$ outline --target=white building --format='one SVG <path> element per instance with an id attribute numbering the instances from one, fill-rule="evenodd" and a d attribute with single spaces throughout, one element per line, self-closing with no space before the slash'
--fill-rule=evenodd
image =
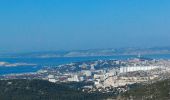
<path id="1" fill-rule="evenodd" d="M 105 79 L 105 75 L 103 74 L 94 74 L 94 79 L 99 79 L 104 80 Z"/>
<path id="2" fill-rule="evenodd" d="M 48 75 L 49 80 L 50 79 L 54 78 L 54 75 Z"/>
<path id="3" fill-rule="evenodd" d="M 51 82 L 55 83 L 57 81 L 54 79 L 48 79 L 49 82 Z"/>
<path id="4" fill-rule="evenodd" d="M 123 73 L 137 71 L 144 71 L 151 70 L 157 68 L 161 68 L 158 66 L 129 66 L 127 67 L 121 67 L 120 69 L 120 73 Z"/>
<path id="5" fill-rule="evenodd" d="M 78 76 L 77 75 L 73 75 L 73 76 L 70 77 L 72 78 L 68 78 L 68 82 L 69 81 L 79 82 Z"/>
<path id="6" fill-rule="evenodd" d="M 90 70 L 83 70 L 82 73 L 86 76 L 91 76 L 92 74 Z"/>
<path id="7" fill-rule="evenodd" d="M 95 85 L 99 85 L 100 83 L 100 79 L 96 79 L 94 82 Z"/>

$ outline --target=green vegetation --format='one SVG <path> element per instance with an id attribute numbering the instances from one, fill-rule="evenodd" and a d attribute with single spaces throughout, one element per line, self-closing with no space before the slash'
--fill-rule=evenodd
<path id="1" fill-rule="evenodd" d="M 39 80 L 1 80 L 0 83 L 0 100 L 100 100 L 106 98 L 110 96 L 112 96 L 112 94 L 90 93 L 92 94 L 86 93 L 84 93 L 74 88 L 71 88 L 71 84 L 59 84 L 51 83 L 47 81 Z M 80 85 L 79 83 L 78 85 Z"/>
<path id="2" fill-rule="evenodd" d="M 170 100 L 170 80 L 163 80 L 165 81 L 160 81 L 155 83 L 143 86 L 138 88 L 132 89 L 123 94 L 118 98 L 121 100 Z"/>
<path id="3" fill-rule="evenodd" d="M 85 93 L 78 90 L 79 86 L 81 86 L 85 84 L 86 83 L 69 83 L 59 84 L 51 83 L 47 81 L 41 80 L 0 80 L 0 100 L 102 100 L 108 98 L 112 98 L 112 100 L 116 100 L 114 95 L 113 93 L 105 93 Z M 163 80 L 165 81 L 161 81 L 148 85 L 141 86 L 140 84 L 138 88 L 136 88 L 132 89 L 124 93 L 117 97 L 117 100 L 170 100 L 170 80 Z M 90 84 L 92 83 L 87 83 Z"/>

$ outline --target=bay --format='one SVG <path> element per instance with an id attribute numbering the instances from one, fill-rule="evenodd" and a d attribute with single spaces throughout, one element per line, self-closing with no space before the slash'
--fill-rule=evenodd
<path id="1" fill-rule="evenodd" d="M 0 58 L 0 62 L 18 63 L 38 64 L 35 66 L 22 66 L 8 67 L 0 66 L 0 75 L 11 74 L 16 73 L 20 73 L 35 72 L 41 69 L 42 67 L 47 66 L 56 66 L 61 64 L 65 64 L 73 62 L 82 62 L 86 61 L 103 60 L 107 60 L 111 59 L 120 60 L 125 60 L 129 58 L 134 58 L 138 56 L 135 55 L 118 55 L 114 56 L 107 56 L 91 57 L 69 57 L 47 58 Z M 158 55 L 143 55 L 142 57 L 150 58 L 155 59 L 170 59 L 170 54 L 160 54 Z"/>

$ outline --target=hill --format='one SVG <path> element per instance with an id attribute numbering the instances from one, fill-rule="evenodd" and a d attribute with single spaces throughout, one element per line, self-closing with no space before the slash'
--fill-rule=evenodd
<path id="1" fill-rule="evenodd" d="M 59 84 L 51 83 L 47 81 L 39 80 L 0 80 L 0 100 L 69 100 L 101 100 L 105 98 L 109 97 L 109 94 L 94 93 L 90 93 L 92 94 L 82 92 L 74 88 L 70 88 L 71 86 L 71 84 Z M 78 85 L 80 85 L 79 83 Z"/>
<path id="2" fill-rule="evenodd" d="M 142 86 L 138 88 L 132 89 L 126 92 L 120 96 L 119 95 L 119 100 L 170 100 L 170 80 L 163 80 L 165 81 L 161 81 L 151 84 Z"/>

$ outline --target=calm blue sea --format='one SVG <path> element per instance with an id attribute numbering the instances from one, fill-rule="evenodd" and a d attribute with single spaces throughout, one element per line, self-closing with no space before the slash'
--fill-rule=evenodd
<path id="1" fill-rule="evenodd" d="M 93 60 L 106 60 L 110 59 L 121 60 L 125 60 L 129 58 L 134 58 L 137 56 L 127 55 L 122 56 L 122 55 L 120 56 L 115 56 L 103 57 L 105 56 L 99 57 L 69 57 L 53 58 L 0 58 L 0 62 L 18 63 L 30 63 L 37 64 L 37 66 L 22 66 L 18 67 L 20 66 L 14 67 L 6 67 L 0 66 L 0 75 L 16 73 L 34 72 L 35 72 L 40 69 L 44 66 L 54 66 L 58 65 L 63 64 L 74 62 L 88 61 Z M 161 55 L 146 55 L 142 57 L 157 59 L 170 59 L 170 54 L 163 54 Z"/>

